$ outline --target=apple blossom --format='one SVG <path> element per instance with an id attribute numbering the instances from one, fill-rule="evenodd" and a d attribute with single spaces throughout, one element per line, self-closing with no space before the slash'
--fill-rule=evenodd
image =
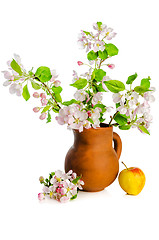
<path id="1" fill-rule="evenodd" d="M 11 85 L 9 89 L 9 92 L 12 94 L 16 94 L 17 96 L 21 96 L 22 92 L 22 86 L 20 84 L 14 83 L 12 84 Z"/>
<path id="2" fill-rule="evenodd" d="M 115 103 L 121 103 L 119 102 L 124 103 L 125 101 L 125 95 L 121 93 L 114 93 L 112 96 L 114 104 Z"/>
<path id="3" fill-rule="evenodd" d="M 46 113 L 45 112 L 41 114 L 39 118 L 40 120 L 44 120 L 46 117 Z"/>
<path id="4" fill-rule="evenodd" d="M 40 93 L 40 97 L 43 98 L 47 99 L 46 98 L 46 94 L 44 93 Z"/>
<path id="5" fill-rule="evenodd" d="M 105 37 L 103 38 L 107 38 L 105 39 L 110 40 L 117 35 L 115 34 L 117 33 L 113 32 L 113 29 L 111 28 L 105 28 L 104 31 L 103 30 L 101 34 Z"/>
<path id="6" fill-rule="evenodd" d="M 151 94 L 153 94 L 153 92 L 145 92 L 143 96 L 146 101 L 153 102 L 155 101 L 155 97 Z"/>
<path id="7" fill-rule="evenodd" d="M 9 87 L 9 92 L 18 96 L 22 95 L 25 100 L 28 101 L 30 97 L 29 89 L 31 85 L 35 91 L 32 96 L 38 99 L 40 94 L 41 106 L 32 108 L 35 113 L 41 111 L 39 118 L 42 120 L 46 119 L 46 123 L 51 122 L 51 113 L 58 115 L 55 118 L 60 125 L 66 124 L 68 129 L 74 129 L 80 132 L 86 129 L 100 127 L 100 123 L 105 122 L 104 114 L 109 112 L 110 110 L 114 110 L 114 116 L 109 116 L 110 120 L 107 122 L 109 126 L 117 126 L 121 129 L 125 130 L 131 127 L 137 127 L 143 132 L 148 133 L 147 129 L 152 121 L 152 118 L 150 112 L 150 103 L 154 102 L 155 98 L 153 94 L 155 90 L 151 85 L 150 77 L 141 79 L 139 86 L 133 87 L 134 81 L 137 77 L 137 73 L 134 74 L 128 77 L 126 84 L 118 80 L 112 80 L 102 68 L 105 66 L 112 69 L 116 66 L 112 63 L 106 63 L 107 60 L 118 54 L 118 49 L 114 44 L 107 42 L 117 35 L 112 28 L 107 26 L 101 22 L 97 22 L 93 24 L 93 31 L 86 31 L 82 30 L 78 37 L 78 43 L 82 49 L 85 49 L 87 53 L 88 64 L 85 64 L 81 61 L 77 61 L 78 66 L 85 65 L 90 67 L 86 72 L 79 74 L 74 70 L 73 73 L 73 78 L 71 86 L 77 88 L 73 98 L 69 101 L 63 101 L 61 95 L 62 89 L 60 80 L 57 80 L 58 76 L 55 69 L 51 71 L 48 67 L 41 66 L 33 73 L 33 68 L 27 72 L 22 65 L 20 56 L 15 54 L 12 60 L 7 61 L 8 69 L 2 72 L 6 81 L 2 84 Z M 112 106 L 107 106 L 102 103 L 103 95 L 104 91 L 107 97 L 110 91 L 112 93 L 113 101 L 115 108 Z M 36 91 L 41 89 L 44 92 L 39 93 Z M 59 193 L 56 193 L 56 197 L 59 198 Z"/>
<path id="8" fill-rule="evenodd" d="M 48 179 L 44 179 L 43 177 L 40 177 L 39 180 L 41 184 L 44 184 L 43 191 L 42 195 L 39 194 L 38 197 L 39 199 L 43 199 L 43 195 L 47 195 L 52 199 L 54 199 L 62 203 L 67 202 L 77 197 L 78 189 L 81 189 L 82 191 L 82 185 L 84 185 L 84 183 L 81 179 L 81 177 L 78 177 L 76 173 L 71 170 L 69 172 L 65 173 L 63 171 L 59 170 L 55 171 L 50 174 Z"/>
<path id="9" fill-rule="evenodd" d="M 57 77 L 58 77 L 58 76 L 55 69 L 51 71 L 52 76 L 50 80 L 50 82 L 55 82 Z"/>
<path id="10" fill-rule="evenodd" d="M 79 61 L 76 63 L 80 66 L 83 65 L 83 62 Z"/>
<path id="11" fill-rule="evenodd" d="M 102 86 L 105 91 L 108 91 L 108 89 L 105 84 L 105 82 L 110 80 L 112 79 L 108 76 L 104 76 L 102 80 Z"/>
<path id="12" fill-rule="evenodd" d="M 54 86 L 57 87 L 61 85 L 61 82 L 59 80 L 55 80 L 54 82 Z"/>
<path id="13" fill-rule="evenodd" d="M 4 82 L 3 85 L 4 86 L 9 86 L 12 82 L 8 80 Z"/>
<path id="14" fill-rule="evenodd" d="M 72 82 L 74 83 L 75 81 L 79 80 L 79 78 L 76 71 L 74 69 L 73 72 L 73 78 Z"/>
<path id="15" fill-rule="evenodd" d="M 39 98 L 39 96 L 40 96 L 38 92 L 34 92 L 33 95 L 34 98 Z"/>
<path id="16" fill-rule="evenodd" d="M 97 107 L 96 108 L 92 110 L 91 118 L 93 121 L 92 127 L 95 128 L 100 127 L 100 121 L 99 121 L 101 109 Z"/>
<path id="17" fill-rule="evenodd" d="M 50 191 L 49 187 L 44 185 L 43 187 L 43 191 L 45 194 L 50 193 Z"/>
<path id="18" fill-rule="evenodd" d="M 69 201 L 71 199 L 68 197 L 64 196 L 60 198 L 60 202 L 63 203 L 65 203 Z"/>
<path id="19" fill-rule="evenodd" d="M 96 52 L 100 50 L 103 51 L 105 50 L 105 43 L 102 41 L 98 40 L 94 43 L 93 48 L 94 52 Z"/>
<path id="20" fill-rule="evenodd" d="M 82 31 L 80 35 L 79 34 L 78 44 L 81 49 L 85 49 L 86 47 L 86 52 L 88 52 L 91 48 L 91 43 L 87 37 L 86 37 L 84 32 Z"/>
<path id="21" fill-rule="evenodd" d="M 113 64 L 107 64 L 107 65 L 110 69 L 114 69 L 115 67 L 115 65 Z"/>
<path id="22" fill-rule="evenodd" d="M 39 178 L 40 183 L 43 183 L 44 182 L 44 178 L 45 177 L 41 176 Z"/>
<path id="23" fill-rule="evenodd" d="M 101 33 L 102 32 L 106 30 L 107 28 L 107 26 L 106 25 L 101 23 L 100 26 L 98 23 L 94 23 L 93 26 L 93 28 Z"/>
<path id="24" fill-rule="evenodd" d="M 5 75 L 4 76 L 5 79 L 13 81 L 14 80 L 14 76 L 8 71 L 3 71 L 1 72 Z"/>
<path id="25" fill-rule="evenodd" d="M 38 196 L 38 198 L 40 201 L 45 199 L 45 197 L 44 193 L 39 193 Z"/>
<path id="26" fill-rule="evenodd" d="M 48 100 L 45 99 L 47 98 L 41 98 L 41 102 L 42 106 L 43 106 L 47 105 L 48 101 Z"/>
<path id="27" fill-rule="evenodd" d="M 81 101 L 81 102 L 85 100 L 86 98 L 86 92 L 83 90 L 77 90 L 74 95 L 75 99 Z"/>
<path id="28" fill-rule="evenodd" d="M 34 106 L 33 111 L 36 113 L 40 111 L 40 108 L 39 107 L 35 107 Z"/>
<path id="29" fill-rule="evenodd" d="M 103 93 L 99 92 L 95 94 L 94 93 L 92 100 L 92 104 L 95 105 L 101 102 L 102 100 L 102 94 Z"/>

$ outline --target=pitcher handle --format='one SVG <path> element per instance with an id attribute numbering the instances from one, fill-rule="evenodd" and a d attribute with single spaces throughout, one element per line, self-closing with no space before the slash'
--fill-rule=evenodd
<path id="1" fill-rule="evenodd" d="M 113 138 L 114 144 L 114 148 L 117 154 L 118 160 L 119 160 L 121 154 L 122 148 L 122 142 L 120 136 L 115 132 L 113 132 Z"/>

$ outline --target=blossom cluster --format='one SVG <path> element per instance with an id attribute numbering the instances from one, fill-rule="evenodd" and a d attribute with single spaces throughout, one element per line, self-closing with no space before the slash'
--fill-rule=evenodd
<path id="1" fill-rule="evenodd" d="M 1 72 L 4 74 L 4 78 L 6 79 L 4 83 L 3 82 L 3 86 L 9 86 L 9 92 L 12 94 L 16 94 L 17 96 L 21 96 L 22 94 L 22 89 L 23 91 L 22 85 L 25 80 L 26 74 L 26 72 L 21 62 L 21 59 L 19 55 L 15 54 L 14 55 L 14 60 L 17 62 L 21 69 L 21 74 L 19 75 L 11 66 L 12 59 L 7 61 L 8 68 L 9 69 Z"/>
<path id="2" fill-rule="evenodd" d="M 41 200 L 45 199 L 46 194 L 47 195 L 52 199 L 54 199 L 62 203 L 64 203 L 74 199 L 77 197 L 78 191 L 79 189 L 82 190 L 82 185 L 84 185 L 84 183 L 81 179 L 81 177 L 78 177 L 76 173 L 71 170 L 67 173 L 62 172 L 64 171 L 58 170 L 57 171 L 50 173 L 49 178 L 43 179 L 45 178 L 41 176 L 39 179 L 40 183 L 43 184 L 44 184 L 43 191 L 43 192 L 38 194 L 38 199 Z"/>
<path id="3" fill-rule="evenodd" d="M 105 44 L 104 39 L 109 40 L 110 40 L 117 35 L 116 34 L 113 30 L 112 28 L 108 27 L 104 24 L 100 23 L 102 22 L 98 22 L 93 24 L 93 29 L 96 31 L 95 34 L 93 32 L 89 32 L 85 31 L 82 30 L 80 34 L 79 33 L 78 43 L 81 49 L 86 49 L 86 53 L 87 52 L 92 49 L 93 49 L 94 52 L 100 51 L 104 51 L 105 49 Z M 101 36 L 101 40 L 100 38 Z"/>
<path id="4" fill-rule="evenodd" d="M 155 100 L 153 93 L 155 90 L 156 89 L 152 87 L 149 92 L 146 92 L 144 93 L 142 99 L 141 97 L 138 93 L 133 90 L 131 91 L 125 91 L 118 93 L 114 93 L 113 95 L 113 99 L 114 103 L 116 103 L 118 107 L 117 106 L 117 111 L 119 111 L 119 112 L 127 117 L 128 124 L 127 126 L 129 129 L 132 125 L 132 127 L 137 127 L 142 133 L 142 129 L 143 125 L 146 129 L 149 129 L 151 123 L 153 118 L 152 119 L 152 115 L 150 113 L 150 103 L 154 102 Z"/>
<path id="5" fill-rule="evenodd" d="M 112 63 L 108 62 L 111 58 L 117 55 L 119 50 L 114 44 L 110 43 L 110 40 L 116 36 L 114 30 L 101 22 L 93 23 L 93 28 L 94 32 L 82 30 L 78 38 L 78 43 L 81 48 L 86 50 L 88 63 L 85 63 L 79 60 L 77 63 L 80 67 L 84 65 L 88 66 L 89 68 L 87 72 L 79 74 L 74 69 L 72 83 L 69 85 L 76 89 L 75 93 L 72 99 L 68 101 L 63 101 L 61 94 L 62 90 L 61 83 L 55 70 L 51 70 L 47 67 L 43 66 L 39 67 L 34 73 L 32 68 L 28 73 L 22 65 L 20 57 L 15 53 L 13 60 L 7 62 L 10 71 L 3 71 L 4 77 L 6 80 L 3 85 L 8 86 L 11 94 L 22 95 L 25 100 L 28 101 L 30 97 L 29 88 L 29 81 L 34 90 L 33 97 L 40 100 L 41 105 L 33 107 L 33 111 L 36 113 L 40 112 L 39 120 L 43 120 L 46 119 L 46 123 L 51 122 L 51 113 L 58 115 L 55 118 L 60 125 L 66 124 L 69 129 L 75 129 L 81 131 L 91 128 L 98 128 L 102 122 L 106 122 L 110 126 L 114 126 L 118 127 L 122 130 L 127 130 L 131 128 L 136 127 L 143 133 L 149 134 L 149 128 L 152 121 L 152 117 L 150 111 L 150 105 L 155 99 L 153 95 L 155 89 L 151 85 L 151 78 L 149 77 L 141 79 L 140 84 L 133 86 L 138 76 L 137 73 L 129 76 L 126 81 L 126 84 L 118 80 L 111 79 L 104 68 L 109 69 L 114 69 L 115 65 Z M 113 105 L 109 107 L 107 102 L 103 104 L 103 94 L 107 94 L 112 92 L 112 99 Z M 105 117 L 108 112 L 109 116 Z"/>
<path id="6" fill-rule="evenodd" d="M 100 127 L 100 123 L 99 119 L 100 117 L 100 113 L 102 110 L 98 107 L 94 109 L 87 111 L 81 106 L 76 104 L 71 104 L 73 105 L 65 107 L 62 109 L 60 109 L 59 114 L 60 115 L 56 116 L 56 119 L 60 125 L 66 124 L 68 125 L 68 129 L 75 129 L 80 131 L 78 132 L 82 132 L 84 127 L 85 128 L 88 129 L 92 127 L 95 128 Z"/>

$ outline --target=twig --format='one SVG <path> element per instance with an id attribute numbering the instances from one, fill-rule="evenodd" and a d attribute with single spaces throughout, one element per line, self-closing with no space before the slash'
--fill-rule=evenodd
<path id="1" fill-rule="evenodd" d="M 99 67 L 100 70 L 101 65 L 105 60 L 104 58 L 104 60 L 100 60 Z"/>
<path id="2" fill-rule="evenodd" d="M 35 77 L 34 79 L 35 79 L 41 83 L 43 84 L 43 85 L 47 90 L 51 96 L 52 98 L 55 102 L 59 108 L 61 108 L 59 104 L 57 102 L 54 96 L 51 92 L 47 85 L 43 82 L 41 82 L 39 78 Z"/>
<path id="3" fill-rule="evenodd" d="M 111 119 L 109 123 L 109 127 L 110 126 L 114 118 L 115 118 L 119 111 L 117 111 L 113 116 L 112 118 L 111 116 Z"/>

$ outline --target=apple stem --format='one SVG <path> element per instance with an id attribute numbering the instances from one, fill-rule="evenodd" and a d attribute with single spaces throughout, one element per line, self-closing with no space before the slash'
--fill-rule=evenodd
<path id="1" fill-rule="evenodd" d="M 127 171 L 128 169 L 125 163 L 124 162 L 120 162 L 126 167 Z"/>

